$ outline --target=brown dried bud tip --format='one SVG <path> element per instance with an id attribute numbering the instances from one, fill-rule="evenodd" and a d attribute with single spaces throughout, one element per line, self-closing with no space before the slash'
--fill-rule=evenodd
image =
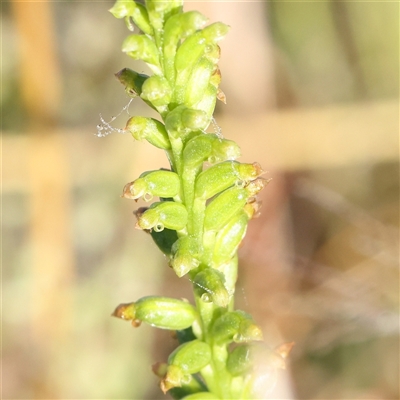
<path id="1" fill-rule="evenodd" d="M 287 342 L 289 343 L 284 343 L 280 345 L 275 348 L 275 352 L 283 358 L 286 359 L 289 355 L 292 349 L 295 344 L 295 342 Z"/>
<path id="2" fill-rule="evenodd" d="M 126 320 L 135 320 L 135 303 L 121 303 L 123 304 L 118 305 L 114 311 L 111 315 L 115 317 L 120 318 Z"/>
<path id="3" fill-rule="evenodd" d="M 218 87 L 217 94 L 217 99 L 225 104 L 227 103 L 226 100 L 226 96 L 224 92 L 219 88 Z"/>
<path id="4" fill-rule="evenodd" d="M 126 198 L 131 199 L 135 199 L 133 200 L 137 201 L 137 198 L 133 198 L 132 194 L 131 189 L 133 182 L 129 182 L 124 186 L 122 196 L 120 196 Z"/>
<path id="5" fill-rule="evenodd" d="M 152 365 L 152 372 L 157 376 L 160 378 L 163 378 L 167 372 L 167 370 L 168 364 L 164 362 L 156 362 L 156 363 Z"/>

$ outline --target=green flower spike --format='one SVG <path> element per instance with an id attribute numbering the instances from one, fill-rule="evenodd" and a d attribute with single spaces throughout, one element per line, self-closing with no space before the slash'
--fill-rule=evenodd
<path id="1" fill-rule="evenodd" d="M 137 219 L 136 227 L 148 233 L 165 256 L 177 276 L 193 284 L 194 305 L 178 299 L 154 296 L 144 297 L 133 303 L 119 305 L 112 315 L 130 321 L 136 327 L 143 322 L 162 329 L 176 330 L 179 344 L 166 361 L 159 363 L 152 369 L 161 380 L 160 389 L 177 399 L 195 400 L 252 399 L 263 396 L 263 390 L 269 389 L 268 376 L 273 368 L 257 357 L 257 352 L 266 356 L 266 346 L 255 346 L 263 339 L 261 330 L 248 313 L 234 309 L 234 294 L 238 271 L 238 248 L 246 233 L 248 222 L 259 213 L 258 192 L 269 182 L 261 177 L 264 173 L 259 163 L 239 163 L 240 149 L 235 142 L 206 131 L 212 123 L 216 100 L 227 101 L 220 87 L 221 74 L 218 64 L 221 54 L 219 44 L 230 29 L 225 23 L 218 22 L 207 25 L 207 18 L 197 11 L 183 12 L 183 0 L 146 0 L 142 2 L 130 0 L 118 0 L 110 11 L 117 18 L 124 18 L 129 29 L 133 31 L 132 22 L 140 29 L 123 40 L 122 50 L 133 59 L 144 61 L 152 72 L 150 76 L 125 68 L 115 74 L 130 98 L 139 98 L 155 112 L 159 114 L 159 118 L 132 116 L 128 121 L 124 130 L 131 133 L 135 140 L 144 140 L 165 152 L 171 168 L 143 172 L 138 178 L 123 187 L 123 197 L 134 200 L 155 201 L 147 207 L 142 207 L 135 212 Z M 268 354 L 267 360 L 283 358 L 283 350 L 272 358 Z"/>

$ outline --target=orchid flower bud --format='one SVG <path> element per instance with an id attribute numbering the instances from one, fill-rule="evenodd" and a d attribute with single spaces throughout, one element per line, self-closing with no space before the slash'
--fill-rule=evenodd
<path id="1" fill-rule="evenodd" d="M 206 343 L 199 340 L 195 340 L 188 342 L 181 345 L 172 352 L 168 359 L 168 363 L 167 372 L 161 382 L 161 388 L 164 393 L 174 387 L 179 387 L 183 384 L 188 383 L 190 379 L 190 375 L 198 372 L 210 363 L 211 359 L 211 347 Z"/>
<path id="2" fill-rule="evenodd" d="M 146 8 L 141 4 L 134 1 L 124 0 L 118 0 L 115 4 L 109 11 L 117 18 L 131 18 L 138 27 L 140 29 L 145 33 L 149 35 L 153 35 L 153 30 L 149 22 L 149 17 Z"/>
<path id="3" fill-rule="evenodd" d="M 153 229 L 157 231 L 161 231 L 166 228 L 178 231 L 184 229 L 187 223 L 188 216 L 186 208 L 183 204 L 172 201 L 165 201 L 163 202 L 157 202 L 152 204 L 146 211 L 139 215 L 138 214 L 137 228 L 147 230 Z"/>
<path id="4" fill-rule="evenodd" d="M 193 280 L 194 287 L 196 292 L 199 293 L 199 297 L 201 297 L 203 301 L 212 301 L 216 306 L 221 307 L 227 307 L 229 304 L 231 298 L 224 284 L 225 279 L 222 273 L 213 268 L 206 268 L 196 274 Z"/>
<path id="5" fill-rule="evenodd" d="M 136 116 L 130 118 L 127 122 L 125 129 L 129 131 L 136 140 L 141 140 L 145 139 L 156 147 L 166 150 L 170 149 L 171 147 L 166 129 L 162 123 L 152 118 Z"/>
<path id="6" fill-rule="evenodd" d="M 206 46 L 206 41 L 202 35 L 201 31 L 198 31 L 187 37 L 184 41 L 179 47 L 176 53 L 175 59 L 176 81 L 176 85 L 180 86 L 185 85 L 192 69 L 204 54 Z"/>
<path id="7" fill-rule="evenodd" d="M 176 196 L 180 191 L 180 180 L 178 175 L 174 172 L 166 170 L 158 170 L 156 171 L 148 171 L 141 174 L 139 178 L 132 182 L 126 184 L 123 190 L 123 197 L 136 200 L 143 196 L 146 201 L 150 201 L 155 196 L 166 198 L 171 198 Z"/>
<path id="8" fill-rule="evenodd" d="M 211 24 L 203 29 L 201 32 L 202 37 L 206 38 L 207 43 L 216 43 L 223 39 L 226 35 L 228 32 L 230 28 L 229 26 L 221 22 L 218 22 Z"/>
<path id="9" fill-rule="evenodd" d="M 220 162 L 228 160 L 234 160 L 240 156 L 240 147 L 233 141 L 219 138 L 216 134 L 201 134 L 189 140 L 186 145 L 183 152 L 183 160 L 186 168 L 199 167 L 205 161 L 212 163 Z"/>
<path id="10" fill-rule="evenodd" d="M 142 87 L 144 83 L 150 77 L 146 75 L 138 73 L 128 68 L 124 68 L 115 74 L 115 75 L 120 82 L 125 86 L 126 91 L 129 96 L 134 97 L 141 95 L 142 91 Z"/>
<path id="11" fill-rule="evenodd" d="M 233 376 L 239 376 L 244 374 L 250 372 L 253 366 L 251 355 L 251 348 L 254 346 L 251 344 L 246 344 L 248 343 L 237 346 L 229 355 L 227 361 L 227 369 L 229 373 Z"/>
<path id="12" fill-rule="evenodd" d="M 189 236 L 183 236 L 177 240 L 172 247 L 172 252 L 173 256 L 170 262 L 171 267 L 173 268 L 178 277 L 182 277 L 190 271 L 198 267 L 200 263 L 199 258 L 199 251 L 198 246 L 196 241 L 193 237 Z"/>
<path id="13" fill-rule="evenodd" d="M 217 318 L 211 329 L 211 333 L 215 342 L 220 345 L 229 343 L 233 341 L 239 343 L 251 341 L 257 341 L 262 340 L 262 333 L 260 328 L 255 324 L 250 315 L 241 311 L 229 311 Z"/>
<path id="14" fill-rule="evenodd" d="M 146 296 L 133 303 L 121 304 L 115 309 L 112 315 L 125 320 L 144 322 L 161 329 L 179 330 L 187 328 L 191 326 L 197 317 L 197 313 L 194 307 L 186 301 L 171 298 L 155 296 Z"/>
<path id="15" fill-rule="evenodd" d="M 196 339 L 186 343 L 182 344 L 173 351 L 168 358 L 168 364 L 180 367 L 184 372 L 191 374 L 197 373 L 207 365 L 208 365 L 211 359 L 211 350 L 210 345 L 200 340 Z"/>
<path id="16" fill-rule="evenodd" d="M 205 91 L 203 96 L 200 101 L 193 106 L 194 109 L 200 110 L 204 111 L 207 117 L 208 121 L 207 128 L 211 121 L 214 111 L 216 103 L 217 96 L 218 90 L 212 83 L 209 83 Z"/>
<path id="17" fill-rule="evenodd" d="M 186 168 L 195 168 L 199 167 L 210 157 L 212 150 L 212 146 L 214 139 L 215 135 L 207 134 L 201 134 L 189 140 L 186 145 L 183 152 L 183 161 Z"/>
<path id="18" fill-rule="evenodd" d="M 195 65 L 192 70 L 186 86 L 184 97 L 184 104 L 189 107 L 191 107 L 199 102 L 203 97 L 206 90 L 208 86 L 215 67 L 207 58 L 203 57 Z"/>
<path id="19" fill-rule="evenodd" d="M 268 180 L 260 178 L 250 182 L 243 188 L 239 185 L 227 189 L 212 200 L 206 208 L 204 222 L 204 229 L 217 231 L 222 229 L 229 221 L 234 216 L 241 210 L 244 209 L 247 202 L 254 202 L 254 196 L 264 187 Z M 251 210 L 247 210 L 248 215 L 252 215 Z"/>
<path id="20" fill-rule="evenodd" d="M 165 75 L 171 83 L 175 83 L 175 77 L 174 60 L 179 42 L 203 27 L 207 23 L 207 18 L 197 11 L 190 11 L 181 14 L 177 14 L 169 18 L 166 23 L 164 29 L 164 46 L 163 50 L 164 54 L 164 63 Z"/>
<path id="21" fill-rule="evenodd" d="M 171 135 L 175 137 L 180 137 L 186 134 L 191 131 L 201 130 L 206 128 L 208 124 L 207 118 L 204 112 L 188 108 L 183 105 L 177 107 L 167 115 L 166 120 L 166 128 Z"/>
<path id="22" fill-rule="evenodd" d="M 122 51 L 126 53 L 131 57 L 136 60 L 141 60 L 147 63 L 148 65 L 156 75 L 162 75 L 162 71 L 160 63 L 158 50 L 154 42 L 148 37 L 144 35 L 138 35 L 134 34 L 127 37 L 124 41 L 122 47 Z"/>
<path id="23" fill-rule="evenodd" d="M 204 57 L 211 62 L 214 67 L 214 71 L 219 71 L 218 65 L 217 65 L 219 61 L 221 55 L 221 51 L 220 47 L 216 44 L 214 43 L 210 43 L 212 44 L 208 44 L 205 50 L 205 52 Z M 219 73 L 221 76 L 220 71 Z"/>
<path id="24" fill-rule="evenodd" d="M 215 268 L 229 261 L 236 253 L 238 248 L 246 233 L 249 217 L 243 210 L 235 216 L 220 230 L 218 232 L 216 236 L 212 260 L 212 266 Z"/>
<path id="25" fill-rule="evenodd" d="M 235 160 L 240 157 L 241 153 L 240 148 L 237 143 L 231 140 L 223 139 L 220 138 L 215 135 L 215 139 L 213 142 L 212 151 L 207 161 L 212 164 L 229 160 Z"/>
<path id="26" fill-rule="evenodd" d="M 145 81 L 142 88 L 141 98 L 148 101 L 156 107 L 164 106 L 169 104 L 171 97 L 172 93 L 171 88 L 168 82 L 164 77 L 158 76 L 152 76 Z"/>
<path id="27" fill-rule="evenodd" d="M 205 200 L 210 198 L 235 184 L 239 186 L 244 186 L 249 181 L 256 179 L 263 171 L 258 163 L 248 164 L 241 163 L 234 161 L 226 161 L 215 165 L 200 173 L 196 181 L 195 192 L 195 196 Z"/>
<path id="28" fill-rule="evenodd" d="M 155 29 L 160 31 L 163 27 L 166 20 L 175 14 L 180 13 L 182 10 L 183 0 L 167 0 L 169 1 L 161 0 L 146 0 L 146 5 L 149 15 L 151 24 Z"/>
<path id="29" fill-rule="evenodd" d="M 223 228 L 235 214 L 237 214 L 245 205 L 249 197 L 248 192 L 244 189 L 236 186 L 226 190 L 220 194 L 213 200 L 210 203 L 206 208 L 204 222 L 204 229 L 217 231 Z"/>

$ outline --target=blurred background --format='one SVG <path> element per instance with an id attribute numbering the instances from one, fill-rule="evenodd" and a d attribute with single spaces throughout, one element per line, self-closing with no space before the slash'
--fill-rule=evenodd
<path id="1" fill-rule="evenodd" d="M 260 196 L 263 202 L 262 215 L 251 223 L 240 253 L 240 275 L 237 290 L 237 306 L 251 313 L 262 327 L 267 343 L 272 347 L 295 341 L 287 371 L 281 374 L 276 388 L 267 399 L 399 399 L 399 137 L 399 2 L 210 2 L 187 2 L 186 9 L 199 9 L 213 22 L 220 20 L 233 27 L 222 46 L 222 88 L 229 102 L 216 108 L 216 121 L 224 137 L 239 141 L 245 162 L 259 161 L 273 180 Z M 121 42 L 129 33 L 124 24 L 107 12 L 114 2 L 51 1 L 36 2 L 2 1 L 2 204 L 2 399 L 164 399 L 149 368 L 155 361 L 164 361 L 176 343 L 169 333 L 143 326 L 138 329 L 109 316 L 117 304 L 152 294 L 191 298 L 189 281 L 176 278 L 147 235 L 134 229 L 136 204 L 119 196 L 123 186 L 144 171 L 167 165 L 164 154 L 145 143 L 134 142 L 130 136 L 116 133 L 100 138 L 96 136 L 100 116 L 117 128 L 124 126 L 129 114 L 151 115 L 138 99 L 130 102 L 113 74 L 126 66 L 146 73 L 146 68 L 120 53 Z"/>

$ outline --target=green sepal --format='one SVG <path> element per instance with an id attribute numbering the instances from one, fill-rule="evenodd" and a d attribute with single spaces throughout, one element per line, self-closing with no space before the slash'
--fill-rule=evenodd
<path id="1" fill-rule="evenodd" d="M 205 200 L 210 198 L 235 184 L 239 186 L 244 186 L 249 181 L 256 179 L 263 172 L 258 163 L 249 164 L 241 163 L 234 161 L 226 161 L 215 165 L 200 173 L 196 181 L 195 192 L 195 197 L 204 199 Z"/>
<path id="2" fill-rule="evenodd" d="M 143 83 L 142 89 L 141 98 L 150 102 L 153 106 L 158 107 L 168 105 L 171 100 L 172 91 L 170 86 L 168 82 L 164 77 L 160 76 L 152 76 Z"/>
<path id="3" fill-rule="evenodd" d="M 246 233 L 249 217 L 245 211 L 239 213 L 235 216 L 218 232 L 216 236 L 212 260 L 212 266 L 215 268 L 229 261 L 236 253 L 238 248 Z"/>
<path id="4" fill-rule="evenodd" d="M 172 248 L 172 252 L 173 256 L 170 262 L 170 264 L 173 269 L 178 277 L 182 277 L 190 271 L 198 267 L 200 263 L 199 258 L 199 251 L 197 242 L 194 237 L 188 236 L 183 236 L 174 243 Z"/>
<path id="5" fill-rule="evenodd" d="M 171 146 L 165 126 L 159 121 L 152 118 L 137 116 L 135 116 L 130 118 L 127 122 L 125 129 L 129 131 L 136 140 L 142 140 L 144 139 L 156 147 L 166 150 L 170 150 Z"/>
<path id="6" fill-rule="evenodd" d="M 142 87 L 144 83 L 150 77 L 147 75 L 138 73 L 128 68 L 124 68 L 115 74 L 116 78 L 125 86 L 126 93 L 131 97 L 136 97 L 141 95 L 142 91 Z"/>
<path id="7" fill-rule="evenodd" d="M 131 57 L 136 60 L 141 60 L 147 63 L 154 73 L 158 75 L 162 75 L 162 71 L 159 58 L 159 54 L 157 48 L 155 44 L 150 38 L 142 34 L 138 35 L 134 34 L 128 36 L 124 41 L 122 45 L 122 51 L 126 53 Z"/>
<path id="8" fill-rule="evenodd" d="M 225 280 L 222 273 L 213 268 L 206 268 L 194 275 L 193 281 L 194 289 L 198 296 L 202 298 L 204 302 L 206 298 L 210 300 L 207 301 L 212 301 L 216 306 L 221 307 L 226 307 L 229 305 L 231 297 L 228 292 L 224 284 Z"/>
<path id="9" fill-rule="evenodd" d="M 146 211 L 136 216 L 138 217 L 137 226 L 140 229 L 147 230 L 154 229 L 157 231 L 161 231 L 166 228 L 179 231 L 185 228 L 188 218 L 186 207 L 181 203 L 171 201 L 155 202 Z"/>
<path id="10" fill-rule="evenodd" d="M 242 311 L 231 311 L 225 313 L 215 320 L 211 329 L 211 334 L 215 343 L 221 345 L 233 342 L 240 343 L 252 341 L 258 341 L 262 340 L 262 330 L 255 324 L 250 315 Z"/>
<path id="11" fill-rule="evenodd" d="M 172 198 L 178 195 L 180 191 L 180 180 L 178 175 L 174 172 L 166 170 L 157 170 L 155 171 L 147 171 L 141 174 L 139 178 L 132 182 L 126 184 L 123 190 L 123 197 L 136 200 L 143 196 L 146 201 L 150 201 L 155 196 L 166 198 Z"/>

